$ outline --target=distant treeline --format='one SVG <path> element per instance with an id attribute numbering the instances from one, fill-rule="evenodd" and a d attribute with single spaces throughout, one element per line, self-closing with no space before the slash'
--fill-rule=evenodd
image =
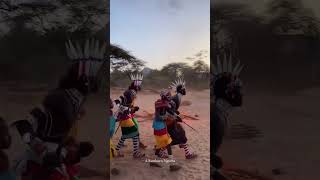
<path id="1" fill-rule="evenodd" d="M 249 5 L 238 3 L 214 2 L 211 8 L 211 40 L 210 53 L 212 56 L 212 60 L 216 65 L 217 56 L 223 57 L 224 54 L 231 55 L 234 60 L 240 60 L 245 66 L 241 74 L 241 78 L 246 86 L 255 86 L 262 89 L 281 88 L 295 89 L 310 86 L 320 85 L 320 26 L 319 19 L 310 8 L 305 8 L 302 0 L 270 0 L 266 5 L 263 12 L 258 13 Z"/>
<path id="2" fill-rule="evenodd" d="M 159 89 L 159 90 L 170 87 L 168 86 L 179 77 L 183 78 L 186 82 L 187 88 L 196 89 L 208 89 L 210 80 L 210 73 L 208 65 L 202 61 L 198 60 L 193 65 L 189 65 L 186 63 L 171 63 L 166 65 L 160 70 L 155 70 L 147 68 L 144 68 L 142 72 L 144 75 L 143 84 L 143 88 L 148 89 Z M 127 88 L 130 84 L 129 74 L 133 72 L 129 70 L 125 71 L 121 71 L 115 70 L 110 73 L 111 77 L 110 82 L 111 87 L 118 87 Z"/>
<path id="3" fill-rule="evenodd" d="M 0 65 L 0 81 L 16 81 L 46 84 L 54 87 L 61 76 L 66 70 L 71 61 L 67 57 L 65 49 L 65 42 L 69 40 L 81 42 L 88 38 L 94 38 L 101 41 L 109 41 L 106 36 L 108 32 L 106 28 L 108 23 L 109 10 L 108 1 L 102 0 L 82 1 L 70 1 L 56 0 L 58 1 L 38 2 L 34 2 L 0 3 L 1 12 L 0 17 L 0 52 L 1 56 Z"/>

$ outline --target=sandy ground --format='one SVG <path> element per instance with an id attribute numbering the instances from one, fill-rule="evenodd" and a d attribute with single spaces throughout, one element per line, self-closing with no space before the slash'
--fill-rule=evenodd
<path id="1" fill-rule="evenodd" d="M 159 97 L 159 93 L 146 91 L 140 92 L 136 103 L 141 108 L 137 114 L 137 118 L 139 122 L 141 141 L 148 146 L 145 150 L 141 150 L 146 154 L 146 158 L 139 160 L 133 159 L 132 154 L 132 141 L 129 139 L 122 151 L 125 156 L 113 159 L 111 163 L 111 167 L 120 169 L 120 175 L 115 176 L 111 176 L 112 179 L 117 180 L 129 179 L 130 180 L 147 180 L 151 179 L 155 180 L 159 179 L 190 180 L 208 180 L 210 176 L 210 170 L 209 166 L 210 162 L 210 123 L 209 118 L 210 114 L 209 110 L 210 94 L 208 89 L 204 91 L 188 91 L 186 96 L 183 97 L 184 104 L 179 111 L 182 113 L 194 117 L 197 115 L 198 120 L 192 120 L 189 118 L 183 118 L 186 122 L 197 130 L 199 134 L 183 124 L 188 138 L 188 143 L 193 151 L 195 151 L 198 155 L 197 159 L 190 160 L 186 160 L 184 156 L 184 151 L 178 147 L 174 147 L 173 152 L 177 163 L 183 167 L 177 172 L 169 172 L 169 163 L 159 163 L 163 166 L 162 168 L 150 167 L 148 162 L 147 164 L 144 159 L 155 159 L 153 148 L 155 144 L 155 140 L 153 135 L 152 122 L 152 114 L 154 111 L 154 103 Z M 111 95 L 113 99 L 117 98 L 124 92 L 121 90 L 117 90 L 113 89 Z M 121 129 L 114 135 L 113 142 L 116 146 L 121 135 Z"/>
<path id="2" fill-rule="evenodd" d="M 95 147 L 95 152 L 88 158 L 83 160 L 80 165 L 82 166 L 81 174 L 82 174 L 81 179 L 88 180 L 106 180 L 106 169 L 107 159 L 105 142 L 106 130 L 106 108 L 105 99 L 101 99 L 101 97 L 93 96 L 88 99 L 86 106 L 87 114 L 79 123 L 79 140 L 91 141 Z M 1 94 L 0 99 L 0 115 L 7 120 L 9 123 L 26 117 L 27 113 L 34 107 L 39 104 L 46 93 L 46 91 L 39 89 L 28 90 L 23 92 L 16 87 L 12 87 L 7 85 L 1 85 L 0 90 Z M 10 159 L 13 160 L 22 152 L 23 152 L 24 146 L 17 134 L 13 129 L 11 132 L 13 136 L 13 143 L 8 153 L 10 155 Z"/>
<path id="3" fill-rule="evenodd" d="M 320 175 L 318 168 L 320 164 L 319 130 L 319 119 L 318 106 L 320 99 L 320 88 L 312 88 L 289 95 L 281 95 L 269 93 L 249 93 L 245 94 L 243 107 L 234 110 L 231 116 L 232 126 L 228 137 L 225 141 L 220 151 L 225 161 L 226 168 L 238 168 L 261 174 L 275 180 L 317 180 Z M 192 149 L 198 153 L 199 157 L 194 160 L 186 160 L 181 149 L 175 147 L 174 152 L 178 162 L 184 167 L 178 172 L 169 172 L 167 166 L 160 168 L 149 167 L 147 163 L 133 159 L 131 155 L 131 142 L 126 143 L 124 158 L 117 158 L 112 161 L 112 167 L 118 167 L 122 173 L 118 176 L 112 176 L 112 179 L 135 179 L 139 180 L 148 179 L 202 179 L 207 180 L 209 176 L 209 102 L 209 91 L 190 92 L 184 97 L 185 101 L 193 102 L 188 106 L 182 106 L 181 111 L 191 116 L 198 115 L 200 120 L 186 120 L 186 122 L 200 131 L 200 135 L 184 125 Z M 97 149 L 92 156 L 81 163 L 82 166 L 93 171 L 82 171 L 82 179 L 89 180 L 106 179 L 105 174 L 107 161 L 105 144 L 106 124 L 104 98 L 94 96 L 89 98 L 87 106 L 87 116 L 80 123 L 79 140 L 91 140 Z M 13 89 L 6 85 L 0 85 L 0 115 L 10 121 L 24 118 L 29 110 L 39 103 L 46 92 L 35 90 L 23 92 Z M 144 151 L 150 159 L 154 157 L 153 153 L 154 139 L 151 126 L 152 120 L 147 112 L 152 113 L 154 101 L 158 98 L 158 94 L 151 92 L 144 92 L 139 94 L 137 103 L 141 108 L 139 117 L 142 140 L 149 147 Z M 9 152 L 11 160 L 24 150 L 20 140 L 13 131 L 14 142 Z M 122 91 L 112 91 L 112 97 L 118 97 Z M 117 143 L 121 130 L 113 138 L 114 145 Z"/>
<path id="4" fill-rule="evenodd" d="M 265 93 L 247 94 L 244 98 L 244 103 L 243 107 L 236 110 L 231 114 L 232 127 L 229 132 L 229 136 L 225 141 L 220 151 L 226 163 L 226 168 L 238 168 L 265 175 L 271 179 L 278 180 L 317 180 L 320 176 L 318 169 L 320 165 L 319 126 L 319 112 L 320 88 L 312 88 L 289 95 L 278 95 L 270 93 L 266 94 Z"/>

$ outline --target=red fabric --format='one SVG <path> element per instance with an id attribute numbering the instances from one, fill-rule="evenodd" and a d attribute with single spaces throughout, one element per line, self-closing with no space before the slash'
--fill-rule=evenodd
<path id="1" fill-rule="evenodd" d="M 168 129 L 164 128 L 160 130 L 154 130 L 154 135 L 159 136 L 161 136 L 167 134 L 167 130 Z"/>
<path id="2" fill-rule="evenodd" d="M 159 99 L 159 101 L 158 99 L 155 103 L 155 107 L 156 109 L 159 108 L 168 107 L 169 106 L 169 102 L 168 101 L 164 101 Z"/>
<path id="3" fill-rule="evenodd" d="M 46 169 L 45 169 L 38 164 L 35 163 L 31 161 L 28 162 L 27 172 L 23 174 L 23 176 L 32 177 L 36 177 L 36 179 L 40 179 L 57 180 L 68 180 L 67 177 L 66 177 L 58 171 L 55 171 L 48 176 L 47 178 L 48 174 L 46 176 Z M 68 173 L 70 177 L 74 177 L 79 175 L 79 166 L 77 165 L 68 165 L 70 166 L 66 166 L 67 173 Z"/>
<path id="4" fill-rule="evenodd" d="M 133 115 L 132 114 L 124 115 L 120 114 L 122 115 L 119 115 L 118 120 L 120 121 L 129 119 L 133 118 Z"/>
<path id="5" fill-rule="evenodd" d="M 74 166 L 67 166 L 66 169 L 68 174 L 71 179 L 79 174 L 79 170 L 77 165 L 72 165 Z M 53 171 L 55 172 L 51 174 L 49 180 L 68 180 L 68 178 L 63 175 L 58 171 Z"/>
<path id="6" fill-rule="evenodd" d="M 57 171 L 54 172 L 50 175 L 49 180 L 68 180 L 67 177 L 63 176 L 62 174 Z"/>
<path id="7" fill-rule="evenodd" d="M 79 174 L 79 166 L 77 165 L 73 165 L 71 166 L 67 166 L 67 171 L 70 177 L 71 176 L 72 177 L 80 175 Z"/>

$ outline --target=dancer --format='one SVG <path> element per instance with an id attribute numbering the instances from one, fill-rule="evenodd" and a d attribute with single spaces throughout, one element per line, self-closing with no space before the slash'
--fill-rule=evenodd
<path id="1" fill-rule="evenodd" d="M 122 135 L 116 148 L 117 153 L 120 157 L 121 155 L 120 150 L 124 145 L 124 141 L 127 139 L 132 139 L 133 141 L 133 157 L 136 158 L 140 158 L 145 156 L 145 154 L 142 154 L 139 150 L 140 142 L 138 125 L 137 121 L 134 117 L 135 112 L 139 110 L 139 107 L 134 105 L 134 103 L 136 99 L 137 92 L 141 89 L 141 85 L 143 77 L 142 75 L 137 74 L 136 76 L 132 75 L 130 76 L 132 81 L 131 85 L 129 87 L 119 99 L 115 100 L 115 102 L 119 108 L 119 110 L 117 114 L 116 115 L 117 121 L 119 121 L 119 126 L 121 127 Z"/>
<path id="2" fill-rule="evenodd" d="M 171 144 L 174 145 L 179 145 L 179 147 L 184 149 L 186 159 L 192 159 L 197 157 L 197 155 L 189 149 L 189 147 L 187 144 L 187 139 L 185 131 L 180 122 L 182 122 L 182 119 L 178 116 L 178 119 L 172 123 L 168 125 L 168 131 L 172 139 L 173 140 Z M 178 78 L 177 80 L 170 85 L 170 88 L 176 91 L 176 94 L 172 97 L 172 101 L 174 105 L 174 109 L 176 114 L 179 115 L 181 113 L 178 111 L 182 101 L 182 96 L 186 95 L 186 85 L 185 81 L 181 78 Z"/>
<path id="3" fill-rule="evenodd" d="M 169 134 L 168 135 L 166 120 L 169 120 L 169 118 L 173 118 L 173 114 L 168 114 L 170 112 L 172 113 L 172 107 L 170 103 L 171 99 L 171 95 L 170 91 L 166 90 L 163 91 L 161 91 L 160 95 L 160 99 L 158 99 L 155 103 L 155 115 L 152 126 L 154 130 L 154 134 L 156 142 L 156 146 L 155 148 L 156 150 L 155 155 L 162 158 L 168 158 L 168 156 L 165 152 L 170 145 L 172 141 L 172 140 Z M 171 155 L 172 157 L 172 154 L 168 154 Z"/>
<path id="4" fill-rule="evenodd" d="M 130 76 L 130 78 L 132 82 L 128 89 L 128 90 L 132 89 L 130 90 L 135 90 L 136 94 L 141 90 L 141 84 L 139 85 L 136 84 L 140 82 L 136 80 L 139 79 L 141 79 L 141 83 L 142 83 L 143 75 L 138 75 L 137 73 L 135 77 L 132 73 Z M 145 146 L 144 143 L 141 142 L 141 139 L 139 139 L 139 148 L 145 149 L 147 148 L 146 144 Z M 133 120 L 137 127 L 139 128 L 139 124 L 136 118 L 133 117 Z M 139 110 L 138 108 L 137 111 Z"/>
<path id="5" fill-rule="evenodd" d="M 240 73 L 244 66 L 240 66 L 240 61 L 233 67 L 231 54 L 228 60 L 225 54 L 224 56 L 223 65 L 218 56 L 217 61 L 217 66 L 213 66 L 213 76 L 212 83 L 213 95 L 215 99 L 214 103 L 211 105 L 211 109 L 213 124 L 211 143 L 213 148 L 213 161 L 211 161 L 214 168 L 218 169 L 222 167 L 222 162 L 221 158 L 216 155 L 222 143 L 228 123 L 228 118 L 229 114 L 234 107 L 238 107 L 242 105 L 242 95 L 241 91 L 242 87 L 241 82 L 239 78 Z M 215 169 L 214 173 L 214 177 L 217 179 L 222 177 Z"/>
<path id="6" fill-rule="evenodd" d="M 75 46 L 70 40 L 66 44 L 68 57 L 73 61 L 65 76 L 62 77 L 57 88 L 49 93 L 43 100 L 41 105 L 33 109 L 30 113 L 29 118 L 17 121 L 13 124 L 17 129 L 25 143 L 30 146 L 31 152 L 29 150 L 22 161 L 21 159 L 16 166 L 16 171 L 21 174 L 26 174 L 33 179 L 38 174 L 33 172 L 30 166 L 30 161 L 38 166 L 43 167 L 51 172 L 59 169 L 64 172 L 63 164 L 67 157 L 69 148 L 63 146 L 65 141 L 69 136 L 71 130 L 74 126 L 80 115 L 87 96 L 91 93 L 97 92 L 98 88 L 98 73 L 104 60 L 104 55 L 106 48 L 106 44 L 100 45 L 99 41 L 95 40 L 86 40 L 83 50 L 78 43 Z M 77 146 L 78 150 L 79 159 L 88 156 L 94 149 L 90 142 L 80 142 L 81 146 Z"/>
<path id="7" fill-rule="evenodd" d="M 0 179 L 7 180 L 15 180 L 16 178 L 13 172 L 10 170 L 9 159 L 7 155 L 3 150 L 7 149 L 10 147 L 11 143 L 11 137 L 9 133 L 9 129 L 7 124 L 4 119 L 3 120 L 0 116 Z"/>
<path id="8" fill-rule="evenodd" d="M 177 114 L 175 114 L 172 103 L 171 98 L 171 92 L 168 90 L 163 90 L 160 94 L 160 99 L 158 99 L 155 103 L 155 117 L 153 121 L 154 137 L 155 135 L 156 145 L 156 150 L 155 155 L 156 155 L 161 158 L 168 158 L 171 160 L 173 160 L 171 145 L 172 140 L 168 132 L 167 127 L 167 123 L 169 123 L 169 121 L 174 121 L 174 119 L 176 119 Z M 170 169 L 171 171 L 175 171 L 181 169 L 181 166 L 179 166 L 175 164 L 171 164 Z M 164 153 L 166 149 L 168 154 Z"/>
<path id="9" fill-rule="evenodd" d="M 112 99 L 110 97 L 110 107 L 109 114 L 110 112 L 109 117 L 109 128 L 110 134 L 109 132 L 110 137 L 109 142 L 110 142 L 109 146 L 110 144 L 110 159 L 111 159 L 116 156 L 116 151 L 111 140 L 115 131 L 116 122 L 116 118 L 115 118 L 112 110 L 114 106 L 113 103 Z"/>

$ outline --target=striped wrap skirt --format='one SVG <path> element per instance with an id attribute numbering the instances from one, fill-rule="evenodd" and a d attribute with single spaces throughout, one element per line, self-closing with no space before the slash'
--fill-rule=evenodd
<path id="1" fill-rule="evenodd" d="M 138 126 L 137 120 L 131 115 L 121 118 L 119 124 L 120 122 L 120 125 L 122 133 L 122 137 L 126 139 L 131 138 L 132 138 L 139 135 Z"/>
<path id="2" fill-rule="evenodd" d="M 156 144 L 156 149 L 164 148 L 171 144 L 172 140 L 167 130 L 166 123 L 161 118 L 157 117 L 156 116 L 153 122 L 154 135 Z"/>

